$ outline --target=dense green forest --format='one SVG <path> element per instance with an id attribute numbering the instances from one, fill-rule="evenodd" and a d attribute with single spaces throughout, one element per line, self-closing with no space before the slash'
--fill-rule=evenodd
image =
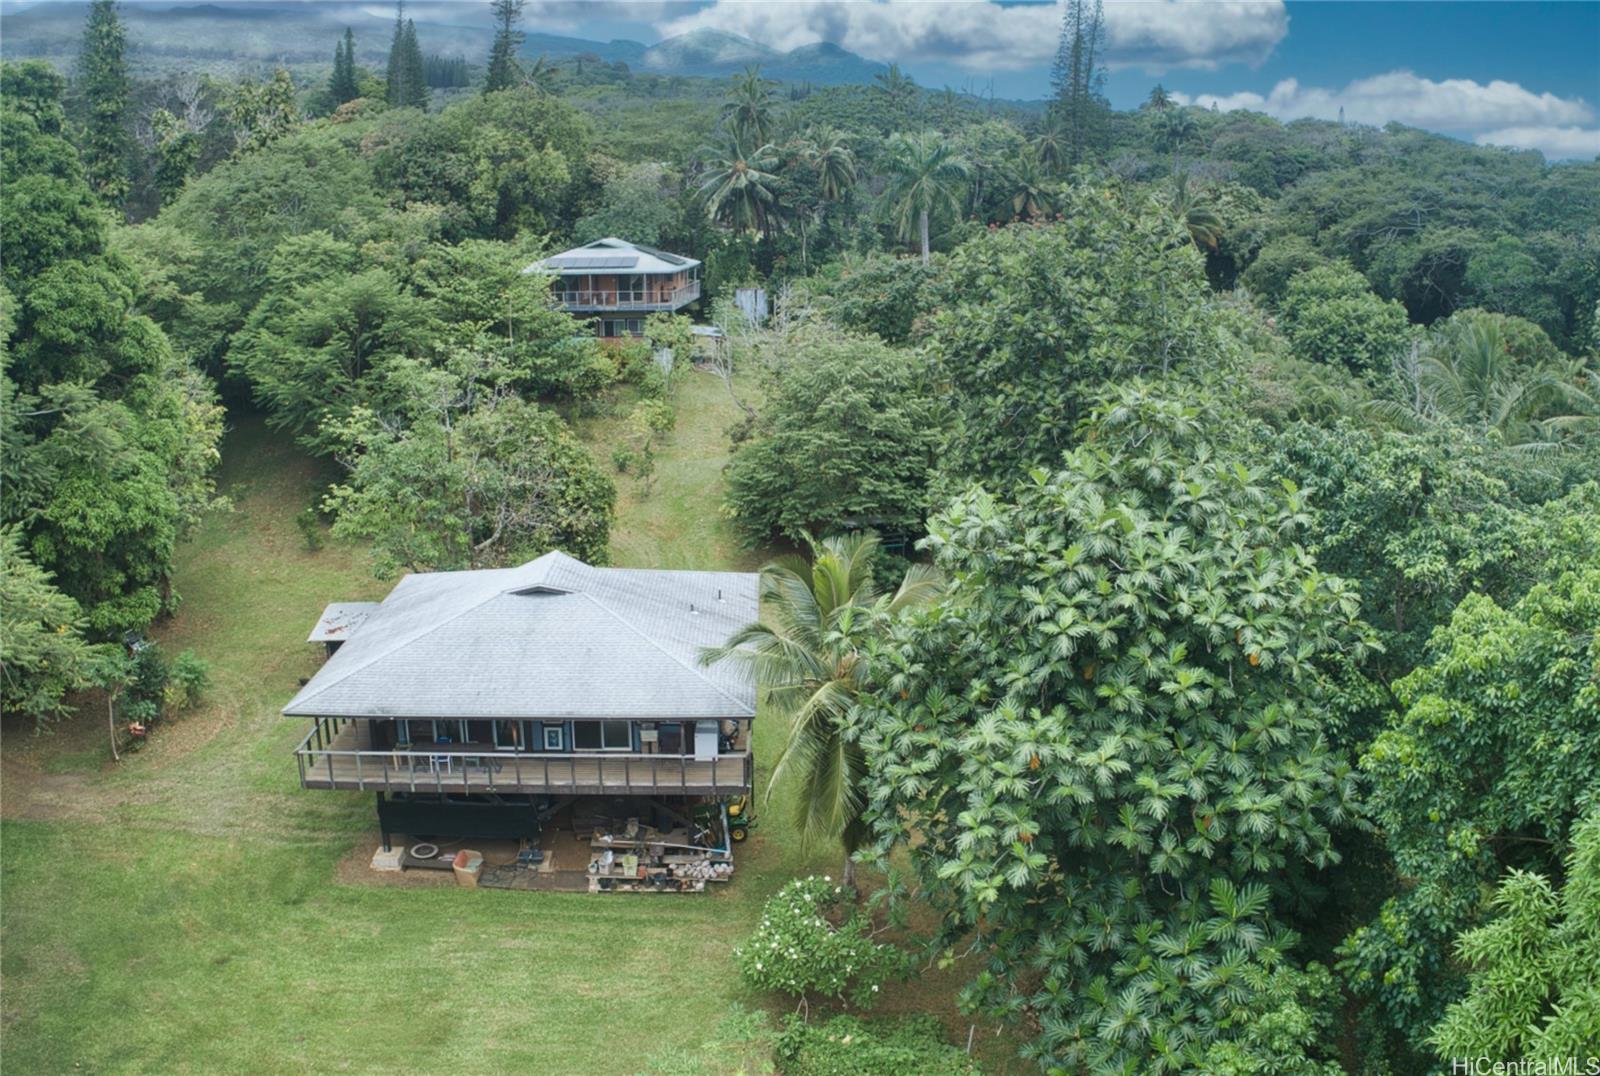
<path id="1" fill-rule="evenodd" d="M 1055 100 L 1035 110 L 920 87 L 895 67 L 867 87 L 778 85 L 753 68 L 729 82 L 635 73 L 618 63 L 520 59 L 520 3 L 502 2 L 494 50 L 472 65 L 439 55 L 397 18 L 385 70 L 363 67 L 348 36 L 328 41 L 326 77 L 132 79 L 114 4 L 94 4 L 71 79 L 39 60 L 4 65 L 0 419 L 4 710 L 45 727 L 72 714 L 85 688 L 133 689 L 141 674 L 119 645 L 181 609 L 171 570 L 177 546 L 219 502 L 213 476 L 227 414 L 253 412 L 339 476 L 305 507 L 304 529 L 362 541 L 379 574 L 514 564 L 554 547 L 603 563 L 621 485 L 650 486 L 653 448 L 677 421 L 686 361 L 664 370 L 653 350 L 693 351 L 683 317 L 651 317 L 644 339 L 609 347 L 577 330 L 526 265 L 572 244 L 612 235 L 703 260 L 707 294 L 692 314 L 725 330 L 699 357 L 740 405 L 720 506 L 752 548 L 811 553 L 771 573 L 756 649 L 770 716 L 789 721 L 784 762 L 803 775 L 798 828 L 870 866 L 879 898 L 820 940 L 796 916 L 786 943 L 814 948 L 805 978 L 744 969 L 763 990 L 838 999 L 922 963 L 976 958 L 959 1004 L 1015 1026 L 1025 1059 L 1053 1072 L 1411 1072 L 1463 1056 L 1588 1056 L 1600 1034 L 1600 162 L 1560 164 L 1394 125 L 1383 129 L 1178 106 L 1157 86 L 1137 111 L 1111 111 L 1095 92 L 1091 23 L 1068 27 Z M 857 1028 L 894 1039 L 872 1071 L 963 1071 L 930 1030 Z M 572 423 L 612 411 L 630 433 L 612 460 L 590 453 Z M 784 1071 L 828 1071 L 831 1037 L 790 1030 Z M 869 918 L 904 924 L 916 909 L 899 955 L 878 952 Z M 731 299 L 746 284 L 767 288 L 772 315 L 749 319 Z"/>

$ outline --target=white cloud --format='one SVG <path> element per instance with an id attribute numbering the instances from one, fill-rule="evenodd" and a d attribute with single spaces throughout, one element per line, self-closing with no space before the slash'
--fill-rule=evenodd
<path id="1" fill-rule="evenodd" d="M 1594 123 L 1595 110 L 1581 98 L 1561 98 L 1549 93 L 1535 93 L 1517 83 L 1498 80 L 1482 83 L 1467 79 L 1430 80 L 1407 71 L 1395 71 L 1351 82 L 1341 90 L 1304 86 L 1292 78 L 1281 81 L 1266 95 L 1244 92 L 1227 95 L 1173 95 L 1182 102 L 1225 110 L 1244 109 L 1265 112 L 1282 119 L 1307 118 L 1336 119 L 1342 110 L 1347 121 L 1377 125 L 1394 121 L 1431 130 L 1453 132 L 1476 132 L 1488 129 L 1519 130 L 1573 128 Z"/>
<path id="2" fill-rule="evenodd" d="M 949 62 L 976 69 L 1019 69 L 1050 63 L 1057 46 L 1062 9 L 1055 4 L 1002 4 L 987 0 L 714 0 L 711 5 L 662 19 L 655 26 L 666 37 L 706 28 L 736 33 L 781 51 L 828 40 L 871 59 L 906 62 L 923 61 Z M 1287 33 L 1288 20 L 1282 0 L 1220 0 L 1204 3 L 1176 0 L 1112 0 L 1105 5 L 1108 65 L 1160 71 L 1176 68 L 1212 68 L 1229 63 L 1260 63 Z"/>
<path id="3" fill-rule="evenodd" d="M 404 10 L 405 17 L 420 22 L 440 22 L 447 23 L 467 21 L 488 24 L 487 5 L 465 3 L 461 0 L 414 0 L 407 3 Z M 394 2 L 358 4 L 355 9 L 371 17 L 394 20 L 396 13 Z M 342 5 L 328 10 L 337 11 L 342 9 Z M 463 14 L 471 17 L 464 20 Z"/>
<path id="4" fill-rule="evenodd" d="M 1537 149 L 1551 160 L 1576 158 L 1589 159 L 1600 157 L 1600 127 L 1586 128 L 1579 126 L 1515 126 L 1480 133 L 1474 138 L 1479 145 L 1497 145 L 1520 149 Z"/>
<path id="5" fill-rule="evenodd" d="M 673 10 L 682 11 L 686 4 L 672 0 L 528 0 L 523 10 L 522 28 L 526 32 L 564 33 L 578 30 L 587 19 L 624 19 L 645 22 L 666 18 Z M 405 11 L 407 17 L 419 21 L 490 28 L 493 22 L 489 5 L 481 0 L 407 0 Z M 377 18 L 392 19 L 396 11 L 392 0 L 354 5 L 357 10 Z"/>
<path id="6" fill-rule="evenodd" d="M 1107 19 L 1109 63 L 1115 67 L 1135 67 L 1154 72 L 1175 68 L 1213 69 L 1228 63 L 1260 64 L 1288 33 L 1288 16 L 1282 3 L 1253 0 L 1216 0 L 1206 3 L 1192 3 L 1175 0 L 1153 2 L 1106 3 L 1104 11 Z"/>
<path id="7" fill-rule="evenodd" d="M 666 18 L 674 11 L 682 11 L 686 4 L 681 0 L 528 0 L 524 8 L 523 29 L 545 32 L 573 30 L 586 20 L 601 19 L 615 19 L 639 22 L 653 22 Z M 480 4 L 487 12 L 488 4 Z"/>

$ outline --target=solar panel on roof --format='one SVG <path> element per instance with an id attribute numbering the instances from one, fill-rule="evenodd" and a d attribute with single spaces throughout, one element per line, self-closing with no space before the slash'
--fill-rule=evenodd
<path id="1" fill-rule="evenodd" d="M 615 269 L 633 267 L 639 258 L 631 256 L 587 256 L 550 258 L 548 263 L 551 267 L 562 269 Z"/>
<path id="2" fill-rule="evenodd" d="M 681 256 L 640 244 L 636 244 L 636 249 L 654 256 L 673 265 L 685 265 L 690 260 Z"/>

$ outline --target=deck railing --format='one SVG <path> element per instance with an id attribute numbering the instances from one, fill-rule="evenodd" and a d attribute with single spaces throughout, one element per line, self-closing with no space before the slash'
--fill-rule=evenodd
<path id="1" fill-rule="evenodd" d="M 720 794 L 747 791 L 752 785 L 752 759 L 748 749 L 699 760 L 690 755 L 619 752 L 525 752 L 496 749 L 485 745 L 457 744 L 388 749 L 361 749 L 334 744 L 352 723 L 349 719 L 319 718 L 295 751 L 302 787 L 435 793 L 560 792 L 575 794 Z"/>
<path id="2" fill-rule="evenodd" d="M 699 298 L 701 291 L 701 281 L 695 280 L 668 291 L 660 289 L 606 289 L 557 291 L 556 296 L 564 309 L 640 311 L 671 310 Z"/>

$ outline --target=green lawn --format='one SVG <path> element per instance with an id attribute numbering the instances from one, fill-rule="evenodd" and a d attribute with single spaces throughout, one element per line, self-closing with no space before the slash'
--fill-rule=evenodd
<path id="1" fill-rule="evenodd" d="M 104 747 L 104 710 L 93 708 L 49 738 L 6 728 L 0 920 L 4 1069 L 8 1072 L 514 1071 L 563 1074 L 633 1072 L 667 1049 L 705 1057 L 710 1072 L 728 1068 L 702 1050 L 733 1005 L 777 1007 L 743 990 L 730 949 L 751 930 L 763 899 L 794 873 L 835 869 L 830 849 L 805 858 L 789 836 L 780 803 L 765 811 L 733 884 L 705 897 L 655 898 L 380 886 L 338 864 L 375 843 L 374 808 L 368 795 L 300 790 L 290 751 L 304 729 L 276 712 L 318 662 L 303 636 L 327 600 L 382 596 L 388 585 L 371 577 L 361 551 L 335 542 L 309 553 L 292 520 L 327 476 L 256 420 L 240 419 L 226 442 L 221 482 L 235 509 L 211 517 L 181 552 L 176 582 L 184 605 L 160 635 L 171 652 L 192 647 L 211 663 L 214 683 L 202 707 L 162 727 L 148 748 L 113 765 Z M 738 552 L 718 511 L 718 484 L 733 407 L 719 381 L 697 373 L 681 390 L 679 427 L 663 454 L 656 489 L 646 498 L 622 476 L 621 516 L 613 540 L 613 562 L 694 567 L 751 566 L 760 558 Z M 885 1009 L 933 1008 L 962 1036 L 967 1024 L 949 1010 L 953 980 L 945 976 L 897 989 Z M 757 757 L 770 761 L 777 736 L 758 722 Z M 585 436 L 604 440 L 613 419 L 584 422 Z M 979 1038 L 993 1062 L 1011 1052 L 986 1033 Z"/>
<path id="2" fill-rule="evenodd" d="M 647 490 L 634 475 L 614 475 L 618 488 L 618 520 L 612 531 L 612 563 L 626 567 L 757 570 L 766 558 L 761 553 L 742 548 L 721 509 L 722 470 L 729 456 L 728 430 L 744 416 L 722 380 L 712 375 L 693 370 L 679 375 L 673 398 L 678 422 L 660 450 L 654 476 Z M 593 445 L 604 468 L 611 470 L 610 445 L 622 435 L 628 401 L 615 409 L 623 413 L 575 417 L 576 429 Z"/>

